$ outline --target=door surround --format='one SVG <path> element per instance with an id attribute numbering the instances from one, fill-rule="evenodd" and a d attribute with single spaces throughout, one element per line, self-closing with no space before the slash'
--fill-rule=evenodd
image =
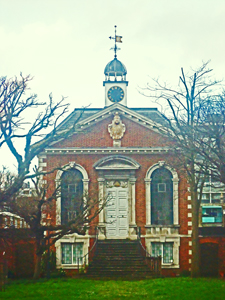
<path id="1" fill-rule="evenodd" d="M 112 156 L 108 156 L 101 159 L 94 164 L 94 167 L 98 173 L 98 182 L 99 198 L 100 202 L 107 197 L 107 188 L 109 188 L 109 185 L 120 185 L 122 186 L 127 185 L 128 197 L 128 236 L 123 238 L 137 239 L 136 224 L 136 220 L 135 201 L 136 203 L 135 186 L 136 178 L 135 176 L 136 170 L 140 168 L 140 165 L 134 160 L 128 157 L 119 155 L 114 155 Z M 99 227 L 100 231 L 99 235 L 99 239 L 106 239 L 106 207 L 99 213 Z"/>

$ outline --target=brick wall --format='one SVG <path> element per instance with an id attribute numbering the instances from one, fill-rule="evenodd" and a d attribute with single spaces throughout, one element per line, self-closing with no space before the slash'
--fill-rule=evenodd
<path id="1" fill-rule="evenodd" d="M 188 198 L 187 183 L 184 175 L 180 170 L 180 166 L 179 161 L 168 153 L 149 154 L 127 153 L 123 155 L 133 159 L 142 166 L 136 172 L 136 224 L 142 227 L 142 233 L 144 233 L 146 221 L 146 203 L 145 199 L 146 195 L 144 178 L 148 169 L 159 161 L 164 161 L 169 165 L 175 168 L 178 173 L 179 179 L 179 222 L 180 226 L 179 233 L 183 235 L 189 235 L 191 227 L 187 224 L 192 220 L 188 215 Z M 54 168 L 66 165 L 70 162 L 74 161 L 82 166 L 87 172 L 90 180 L 89 185 L 89 194 L 97 197 L 98 191 L 98 173 L 93 167 L 95 162 L 111 154 L 75 154 L 67 154 L 46 154 L 47 158 L 43 161 L 48 163 L 46 170 L 50 171 Z M 55 148 L 80 147 L 113 147 L 113 141 L 108 132 L 108 125 L 112 120 L 112 116 L 86 130 L 84 133 L 77 134 L 62 142 L 62 141 L 52 146 Z M 130 120 L 125 118 L 122 120 L 126 127 L 126 131 L 121 143 L 121 147 L 161 147 L 169 144 L 165 137 Z M 164 270 L 165 276 L 167 273 L 174 276 L 182 270 L 189 270 L 190 265 L 189 261 L 190 257 L 189 253 L 191 248 L 189 242 L 191 238 L 181 238 L 180 253 L 180 270 Z M 50 184 L 50 190 L 53 190 L 55 183 L 56 172 L 47 175 L 47 179 Z"/>
<path id="2" fill-rule="evenodd" d="M 83 131 L 82 133 L 78 133 L 66 140 L 62 143 L 61 141 L 53 145 L 55 148 L 74 147 L 113 147 L 113 141 L 108 131 L 108 126 L 112 121 L 112 116 L 109 117 L 93 126 L 91 126 Z M 165 137 L 152 130 L 149 129 L 126 118 L 121 118 L 126 127 L 126 131 L 123 138 L 121 143 L 123 147 L 159 147 L 169 143 L 168 142 Z"/>

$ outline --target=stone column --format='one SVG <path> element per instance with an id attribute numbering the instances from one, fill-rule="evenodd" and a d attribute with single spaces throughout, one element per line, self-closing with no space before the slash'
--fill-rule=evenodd
<path id="1" fill-rule="evenodd" d="M 61 225 L 61 193 L 58 189 L 57 191 L 56 196 L 56 225 Z M 57 189 L 59 188 L 60 184 L 60 180 L 55 180 L 56 188 Z"/>
<path id="2" fill-rule="evenodd" d="M 90 179 L 82 179 L 83 183 L 83 194 L 84 206 L 86 202 L 87 201 L 86 197 L 88 196 L 89 180 Z"/>
<path id="3" fill-rule="evenodd" d="M 99 214 L 99 239 L 105 239 L 105 226 L 104 213 L 105 207 Z M 104 200 L 104 185 L 105 179 L 103 178 L 98 178 L 98 182 L 99 198 L 99 205 L 101 206 L 103 204 Z"/>
<path id="4" fill-rule="evenodd" d="M 135 207 L 136 201 L 135 186 L 136 178 L 130 178 L 129 180 L 131 188 L 131 215 L 129 227 L 129 231 L 130 237 L 131 239 L 135 239 L 137 238 L 137 234 L 136 229 L 137 228 L 136 223 L 136 211 Z"/>
<path id="5" fill-rule="evenodd" d="M 88 194 L 89 183 L 89 179 L 84 179 L 82 180 L 83 182 L 83 186 L 84 196 Z"/>
<path id="6" fill-rule="evenodd" d="M 174 225 L 178 225 L 179 223 L 179 203 L 178 186 L 179 180 L 178 178 L 174 178 L 172 179 L 173 183 L 173 201 L 174 217 L 173 215 L 174 219 Z"/>
<path id="7" fill-rule="evenodd" d="M 135 178 L 131 178 L 130 180 L 131 188 L 131 225 L 136 225 L 136 214 L 135 207 L 136 201 L 135 188 L 135 184 L 136 180 Z"/>
<path id="8" fill-rule="evenodd" d="M 146 198 L 146 226 L 151 225 L 151 180 L 150 178 L 146 178 L 145 181 Z"/>

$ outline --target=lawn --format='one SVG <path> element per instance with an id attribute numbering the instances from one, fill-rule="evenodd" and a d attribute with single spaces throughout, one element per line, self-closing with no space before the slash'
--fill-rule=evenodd
<path id="1" fill-rule="evenodd" d="M 197 279 L 185 278 L 162 278 L 158 279 L 154 279 L 135 281 L 96 280 L 84 279 L 52 279 L 48 281 L 42 280 L 36 282 L 32 281 L 14 281 L 8 284 L 5 291 L 0 292 L 0 299 L 30 299 L 34 300 L 37 299 L 41 300 L 52 299 L 56 300 L 61 299 L 80 299 L 84 300 L 89 299 L 151 299 L 161 299 L 165 300 L 169 299 L 173 300 L 177 299 L 182 300 L 190 300 L 219 299 L 217 300 L 225 299 L 225 281 L 218 279 L 209 279 L 201 278 Z"/>

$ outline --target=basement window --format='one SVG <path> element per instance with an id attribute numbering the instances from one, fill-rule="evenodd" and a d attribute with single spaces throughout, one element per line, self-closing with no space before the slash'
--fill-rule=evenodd
<path id="1" fill-rule="evenodd" d="M 79 259 L 79 264 L 82 264 L 83 250 L 83 243 L 78 243 L 74 244 L 70 243 L 63 243 L 61 244 L 62 256 L 62 264 L 67 264 L 78 265 L 78 261 Z"/>
<path id="2" fill-rule="evenodd" d="M 152 250 L 152 256 L 154 257 L 161 256 L 162 258 L 162 263 L 165 264 L 172 264 L 173 262 L 173 244 L 172 242 L 166 243 L 153 242 L 152 244 L 151 242 Z"/>

